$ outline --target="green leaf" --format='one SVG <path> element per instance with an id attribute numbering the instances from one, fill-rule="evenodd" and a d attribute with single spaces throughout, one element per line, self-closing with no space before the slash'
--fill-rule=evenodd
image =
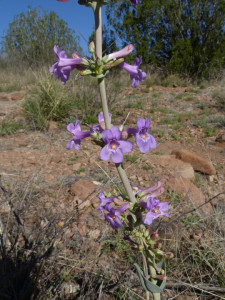
<path id="1" fill-rule="evenodd" d="M 144 273 L 140 267 L 136 262 L 134 265 L 137 271 L 138 275 L 139 278 L 142 286 L 145 291 L 148 291 L 152 293 L 161 293 L 163 290 L 166 284 L 166 280 L 162 281 L 161 285 L 159 286 L 156 285 L 151 282 L 145 277 Z M 163 262 L 161 262 L 157 265 L 159 266 L 160 264 L 162 267 L 163 263 Z"/>

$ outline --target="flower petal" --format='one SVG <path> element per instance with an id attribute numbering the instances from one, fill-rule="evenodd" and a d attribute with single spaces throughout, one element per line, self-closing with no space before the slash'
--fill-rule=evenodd
<path id="1" fill-rule="evenodd" d="M 121 132 L 118 127 L 114 126 L 110 128 L 110 129 L 112 133 L 112 137 L 118 141 L 121 137 Z"/>
<path id="2" fill-rule="evenodd" d="M 107 129 L 103 131 L 102 134 L 103 141 L 107 144 L 113 139 L 113 137 L 112 133 L 110 129 Z"/>
<path id="3" fill-rule="evenodd" d="M 105 145 L 102 149 L 100 153 L 100 158 L 105 161 L 109 161 L 110 157 L 110 153 L 111 154 L 109 149 L 108 146 L 109 145 Z"/>
<path id="4" fill-rule="evenodd" d="M 133 148 L 133 146 L 132 142 L 126 141 L 119 141 L 120 147 L 119 145 L 119 149 L 124 153 L 127 153 L 132 152 Z"/>
<path id="5" fill-rule="evenodd" d="M 117 150 L 113 151 L 111 151 L 111 158 L 114 163 L 120 163 L 122 162 L 124 157 L 123 158 L 123 154 L 121 150 L 119 149 L 121 148 L 117 148 Z"/>
<path id="6" fill-rule="evenodd" d="M 152 213 L 150 212 L 149 211 L 146 215 L 145 219 L 144 220 L 144 224 L 149 225 L 151 225 L 154 219 L 154 217 Z"/>

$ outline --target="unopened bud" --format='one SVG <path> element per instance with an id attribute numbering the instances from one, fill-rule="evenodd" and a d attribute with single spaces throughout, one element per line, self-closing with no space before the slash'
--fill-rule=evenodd
<path id="1" fill-rule="evenodd" d="M 93 41 L 89 44 L 88 48 L 90 53 L 95 53 L 95 45 Z"/>
<path id="2" fill-rule="evenodd" d="M 122 133 L 122 140 L 127 140 L 128 136 L 128 132 L 125 130 L 123 130 Z"/>
<path id="3" fill-rule="evenodd" d="M 156 232 L 152 232 L 151 234 L 151 238 L 152 240 L 156 240 L 160 237 L 159 236 Z"/>
<path id="4" fill-rule="evenodd" d="M 142 251 L 144 247 L 142 246 L 144 245 L 138 245 L 139 252 L 140 251 Z"/>
<path id="5" fill-rule="evenodd" d="M 110 63 L 111 67 L 115 67 L 121 64 L 124 60 L 125 59 L 121 58 L 113 62 L 110 61 Z"/>
<path id="6" fill-rule="evenodd" d="M 158 242 L 156 242 L 154 246 L 156 250 L 157 249 L 160 249 L 162 247 L 162 243 Z"/>
<path id="7" fill-rule="evenodd" d="M 173 258 L 174 256 L 175 255 L 171 252 L 164 252 L 164 256 L 166 256 L 168 258 Z"/>
<path id="8" fill-rule="evenodd" d="M 92 74 L 92 71 L 87 69 L 85 70 L 81 72 L 80 71 L 80 75 L 82 75 L 83 76 Z"/>
<path id="9" fill-rule="evenodd" d="M 167 279 L 167 276 L 164 274 L 160 275 L 155 275 L 154 277 L 160 280 L 162 280 L 162 281 Z"/>
<path id="10" fill-rule="evenodd" d="M 101 123 L 100 121 L 100 126 L 102 130 L 105 130 L 106 129 L 105 122 L 103 120 Z"/>

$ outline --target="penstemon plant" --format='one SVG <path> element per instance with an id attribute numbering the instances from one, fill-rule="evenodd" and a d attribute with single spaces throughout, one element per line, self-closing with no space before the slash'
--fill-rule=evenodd
<path id="1" fill-rule="evenodd" d="M 66 148 L 70 151 L 73 147 L 78 151 L 80 148 L 81 141 L 87 137 L 92 137 L 102 148 L 100 152 L 100 158 L 105 161 L 111 160 L 115 164 L 120 177 L 126 191 L 126 195 L 114 195 L 101 191 L 99 195 L 100 204 L 98 208 L 101 214 L 114 230 L 124 226 L 124 239 L 131 244 L 132 248 L 139 253 L 141 253 L 143 265 L 134 264 L 141 284 L 146 293 L 146 299 L 149 299 L 149 293 L 152 292 L 154 300 L 159 300 L 166 283 L 165 264 L 165 258 L 172 258 L 173 254 L 169 252 L 165 252 L 161 249 L 162 245 L 159 241 L 159 235 L 155 232 L 151 232 L 149 227 L 156 218 L 163 216 L 169 217 L 168 212 L 168 203 L 157 200 L 156 197 L 160 196 L 164 191 L 162 184 L 159 180 L 155 185 L 144 190 L 136 186 L 132 187 L 123 166 L 124 154 L 132 152 L 133 148 L 133 143 L 127 140 L 132 136 L 135 136 L 136 144 L 141 153 L 147 153 L 151 149 L 156 147 L 156 139 L 149 133 L 150 125 L 150 117 L 146 120 L 138 117 L 136 129 L 123 126 L 118 127 L 111 124 L 111 115 L 108 110 L 108 105 L 106 96 L 105 79 L 111 68 L 119 66 L 130 74 L 131 83 L 131 87 L 135 88 L 146 79 L 146 73 L 139 69 L 143 58 L 135 58 L 134 65 L 128 65 L 123 59 L 135 49 L 131 43 L 121 50 L 102 57 L 102 23 L 101 10 L 102 6 L 108 3 L 104 0 L 79 0 L 78 4 L 93 8 L 95 20 L 96 44 L 92 41 L 89 45 L 89 51 L 92 55 L 92 59 L 86 58 L 81 58 L 75 53 L 72 54 L 72 58 L 67 58 L 65 52 L 60 50 L 58 46 L 53 47 L 57 57 L 57 60 L 50 69 L 50 73 L 56 75 L 56 79 L 61 79 L 62 84 L 66 84 L 72 70 L 78 69 L 82 76 L 89 75 L 97 79 L 101 98 L 103 112 L 99 113 L 98 118 L 99 124 L 92 126 L 88 132 L 82 132 L 78 119 L 75 125 L 71 123 L 67 126 L 67 130 L 73 135 L 72 139 L 68 142 Z M 138 5 L 138 0 L 131 0 L 131 4 Z M 62 2 L 66 2 L 70 0 L 56 0 Z"/>

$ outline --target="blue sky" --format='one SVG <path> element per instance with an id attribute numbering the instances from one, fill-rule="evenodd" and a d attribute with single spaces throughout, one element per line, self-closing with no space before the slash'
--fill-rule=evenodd
<path id="1" fill-rule="evenodd" d="M 84 37 L 88 40 L 89 37 L 93 29 L 94 23 L 94 17 L 92 9 L 84 6 L 78 5 L 77 0 L 72 0 L 68 2 L 62 3 L 55 0 L 10 0 L 6 1 L 4 0 L 0 0 L 1 9 L 0 12 L 0 36 L 1 38 L 6 31 L 9 23 L 13 21 L 13 16 L 19 14 L 22 12 L 26 12 L 29 4 L 33 8 L 37 8 L 41 6 L 43 10 L 53 11 L 61 18 L 68 23 L 68 26 L 76 31 L 79 30 Z M 87 52 L 87 46 L 84 40 L 80 37 L 80 44 L 84 51 Z M 104 13 L 104 7 L 103 9 L 103 24 L 106 24 L 106 19 Z"/>

